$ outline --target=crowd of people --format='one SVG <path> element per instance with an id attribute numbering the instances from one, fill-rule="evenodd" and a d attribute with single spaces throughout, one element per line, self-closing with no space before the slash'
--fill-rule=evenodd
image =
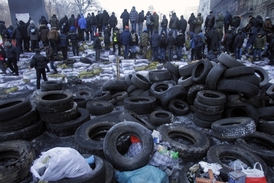
<path id="1" fill-rule="evenodd" d="M 28 52 L 34 52 L 42 47 L 48 52 L 52 53 L 46 57 L 51 61 L 51 67 L 56 74 L 57 72 L 53 62 L 53 57 L 61 50 L 64 61 L 67 58 L 68 46 L 71 45 L 73 54 L 79 57 L 79 42 L 84 41 L 93 41 L 93 46 L 96 51 L 96 60 L 100 61 L 100 50 L 102 50 L 102 45 L 99 37 L 102 36 L 105 50 L 110 50 L 111 42 L 113 46 L 113 53 L 118 47 L 118 55 L 121 55 L 121 48 L 124 47 L 123 55 L 125 58 L 136 57 L 136 47 L 140 46 L 140 54 L 145 58 L 149 47 L 152 51 L 152 61 L 158 61 L 163 62 L 172 60 L 175 52 L 178 60 L 182 60 L 182 51 L 186 44 L 186 39 L 190 42 L 189 47 L 191 51 L 191 60 L 198 60 L 203 58 L 214 59 L 219 53 L 224 52 L 235 56 L 236 59 L 241 59 L 242 54 L 252 55 L 253 60 L 259 60 L 263 57 L 270 57 L 269 65 L 274 65 L 274 39 L 272 20 L 267 16 L 264 20 L 259 14 L 255 17 L 250 15 L 247 25 L 241 25 L 241 17 L 237 15 L 232 15 L 227 11 L 224 16 L 220 11 L 216 16 L 212 11 L 204 18 L 199 12 L 196 17 L 193 12 L 187 21 L 182 14 L 179 19 L 174 11 L 168 19 L 164 14 L 161 19 L 155 10 L 152 14 L 149 10 L 145 15 L 143 10 L 138 13 L 134 5 L 129 13 L 126 8 L 119 17 L 122 22 L 121 33 L 118 23 L 118 19 L 113 11 L 111 15 L 105 10 L 96 14 L 92 13 L 88 13 L 86 17 L 81 14 L 76 15 L 72 14 L 69 19 L 66 15 L 59 20 L 55 14 L 47 21 L 43 15 L 37 24 L 29 18 L 28 22 L 18 21 L 16 18 L 16 27 L 10 26 L 6 28 L 5 23 L 0 20 L 0 32 L 5 44 L 0 50 L 0 60 L 7 60 L 7 65 L 14 74 L 18 76 L 18 71 L 17 62 L 21 53 Z M 0 61 L 0 67 L 5 74 L 4 63 Z M 243 43 L 246 38 L 247 40 L 246 44 Z"/>

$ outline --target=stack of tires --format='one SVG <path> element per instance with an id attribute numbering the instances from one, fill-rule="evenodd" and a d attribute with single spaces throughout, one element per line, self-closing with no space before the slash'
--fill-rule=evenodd
<path id="1" fill-rule="evenodd" d="M 25 140 L 29 140 L 41 134 L 45 129 L 43 122 L 39 119 L 39 115 L 35 107 L 32 106 L 29 99 L 27 98 L 15 98 L 13 99 L 8 99 L 0 102 L 0 142 L 10 140 L 21 139 Z"/>
<path id="2" fill-rule="evenodd" d="M 73 135 L 77 128 L 86 121 L 88 121 L 90 118 L 89 112 L 83 108 L 78 108 L 77 103 L 73 99 L 72 92 L 63 90 L 57 91 L 52 91 L 44 92 L 37 96 L 37 110 L 39 111 L 41 120 L 46 123 L 46 127 L 49 132 L 58 136 L 66 136 Z"/>
<path id="3" fill-rule="evenodd" d="M 58 90 L 62 90 L 63 86 L 62 82 L 56 81 L 45 81 L 41 83 L 41 90 L 44 91 L 51 91 Z"/>
<path id="4" fill-rule="evenodd" d="M 222 114 L 224 110 L 225 106 L 226 99 L 226 95 L 220 92 L 209 90 L 203 90 L 198 92 L 194 101 L 195 110 L 194 114 L 195 118 L 194 123 L 198 126 L 206 128 L 210 128 L 213 122 L 222 118 Z"/>

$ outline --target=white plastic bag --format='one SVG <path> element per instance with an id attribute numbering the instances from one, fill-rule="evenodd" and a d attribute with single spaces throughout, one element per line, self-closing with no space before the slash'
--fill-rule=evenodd
<path id="1" fill-rule="evenodd" d="M 262 165 L 258 162 L 257 161 L 254 165 L 253 169 L 249 168 L 251 169 L 242 169 L 242 172 L 246 174 L 246 183 L 267 183 L 266 176 L 265 178 L 264 172 L 262 168 Z M 260 169 L 258 169 L 256 167 L 258 164 Z"/>
<path id="2" fill-rule="evenodd" d="M 92 170 L 89 165 L 83 157 L 75 149 L 62 147 L 57 147 L 47 151 L 42 153 L 42 154 L 39 158 L 34 161 L 34 163 L 31 168 L 31 171 L 33 175 L 41 180 L 46 181 L 56 181 L 65 178 L 73 178 L 81 176 L 87 174 L 91 173 Z"/>

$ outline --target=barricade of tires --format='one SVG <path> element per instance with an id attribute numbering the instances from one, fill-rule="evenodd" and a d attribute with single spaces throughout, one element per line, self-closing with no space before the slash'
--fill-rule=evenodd
<path id="1" fill-rule="evenodd" d="M 44 123 L 40 120 L 39 119 L 39 114 L 36 109 L 37 108 L 33 107 L 29 99 L 30 98 L 12 98 L 14 99 L 9 99 L 1 101 L 0 104 L 0 142 L 11 140 L 15 140 L 19 139 L 28 140 L 32 139 L 36 137 L 45 131 L 45 127 Z"/>
<path id="2" fill-rule="evenodd" d="M 58 136 L 66 136 L 73 135 L 78 127 L 82 124 L 90 119 L 89 111 L 83 108 L 79 108 L 73 97 L 72 92 L 63 90 L 57 90 L 53 91 L 43 92 L 37 96 L 36 101 L 36 105 L 40 115 L 41 120 L 46 123 L 46 127 L 49 132 Z"/>

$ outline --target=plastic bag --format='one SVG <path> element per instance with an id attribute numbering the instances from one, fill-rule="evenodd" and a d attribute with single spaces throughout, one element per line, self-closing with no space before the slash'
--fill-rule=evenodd
<path id="1" fill-rule="evenodd" d="M 143 167 L 132 171 L 127 171 L 121 172 L 117 171 L 115 175 L 116 177 L 117 182 L 122 183 L 140 183 L 144 182 L 149 183 L 168 183 L 168 177 L 166 173 L 158 168 L 155 167 L 150 165 L 147 165 Z"/>
<path id="2" fill-rule="evenodd" d="M 92 172 L 92 170 L 86 160 L 79 153 L 79 152 L 71 148 L 57 147 L 47 151 L 42 153 L 42 154 L 39 158 L 35 160 L 33 166 L 32 164 L 31 170 L 32 174 L 39 179 L 45 181 L 56 181 L 65 178 L 73 178 L 88 174 Z"/>
<path id="3" fill-rule="evenodd" d="M 246 183 L 267 183 L 266 178 L 264 174 L 264 172 L 260 163 L 258 162 L 257 161 L 254 165 L 253 169 L 244 169 L 243 167 L 242 172 L 246 174 Z M 257 169 L 256 166 L 259 165 L 260 169 Z"/>

